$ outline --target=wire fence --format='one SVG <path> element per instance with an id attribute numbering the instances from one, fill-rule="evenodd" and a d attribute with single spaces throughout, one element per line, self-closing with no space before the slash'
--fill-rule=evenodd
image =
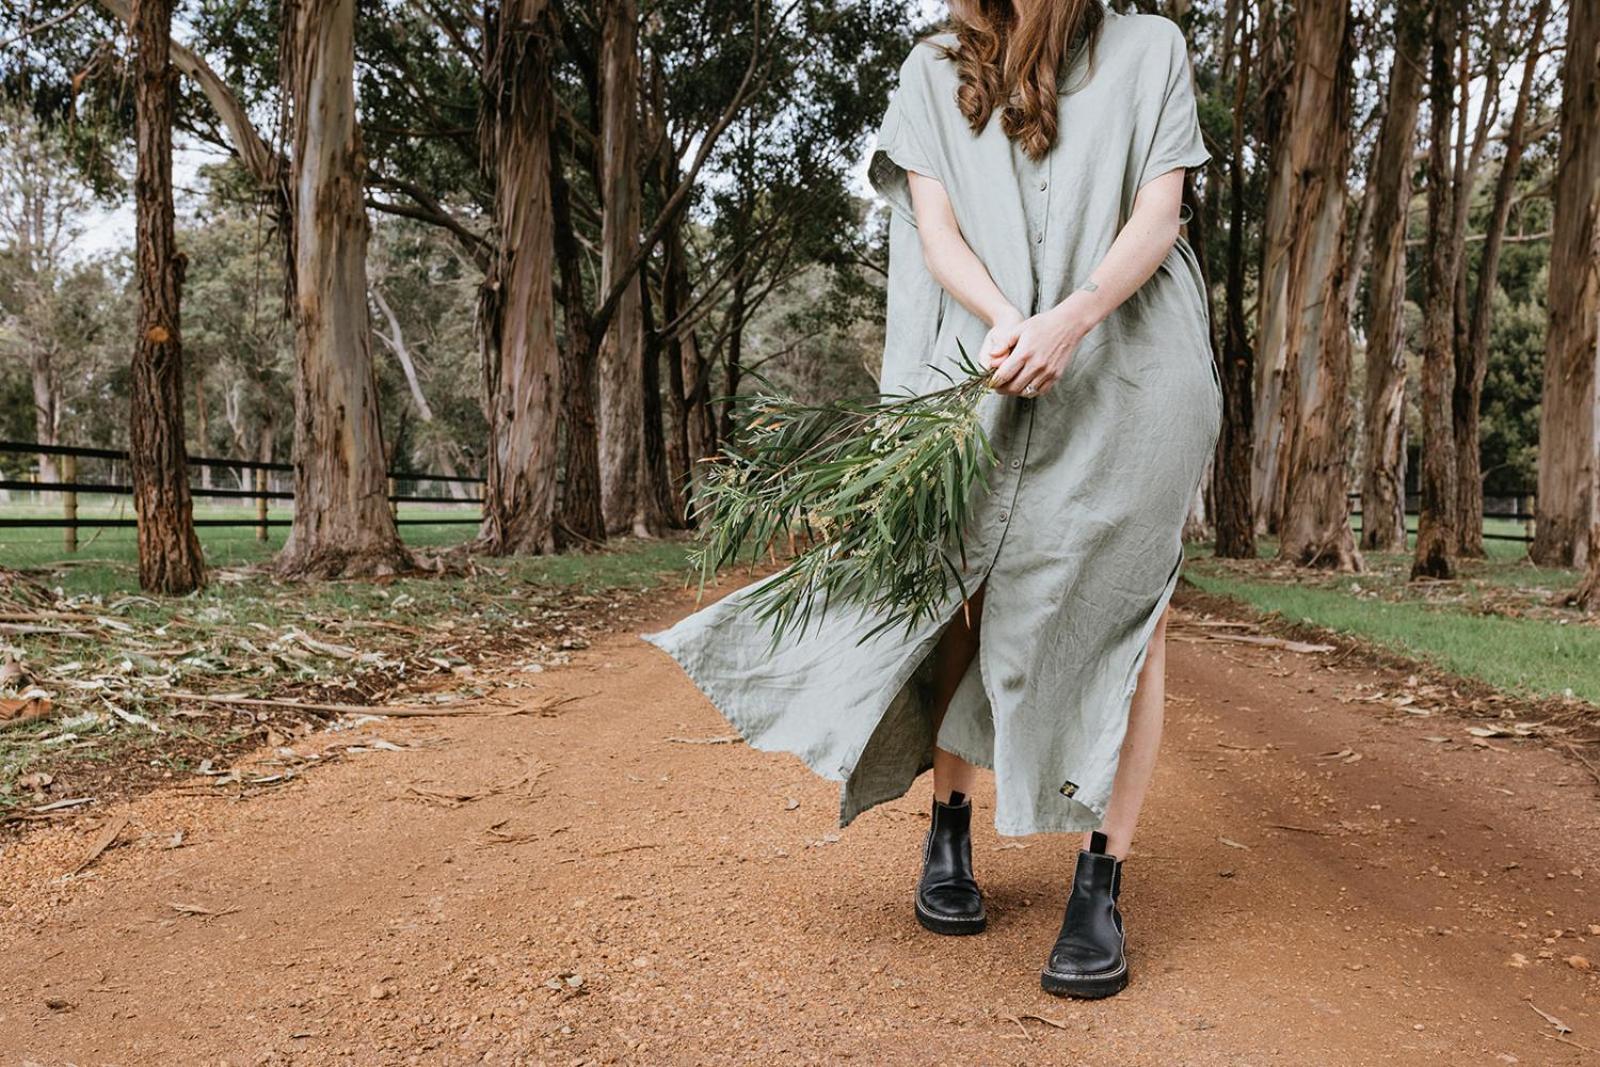
<path id="1" fill-rule="evenodd" d="M 129 454 L 125 451 L 0 440 L 0 491 L 58 495 L 60 514 L 22 517 L 0 514 L 0 528 L 63 528 L 67 551 L 77 550 L 79 529 L 136 527 L 137 518 L 80 516 L 80 495 L 132 496 L 128 472 Z M 198 499 L 254 505 L 254 514 L 226 517 L 195 517 L 195 527 L 254 527 L 258 540 L 267 541 L 270 528 L 292 526 L 292 519 L 272 516 L 272 504 L 294 501 L 292 465 L 237 458 L 189 456 L 187 465 L 202 472 L 202 484 L 190 486 L 191 495 Z M 480 525 L 483 478 L 423 471 L 390 471 L 388 499 L 400 525 Z M 436 505 L 444 515 L 400 517 L 400 503 Z M 4 461 L 7 456 L 38 457 L 38 470 L 21 477 L 18 463 Z M 475 508 L 474 515 L 453 514 L 463 507 Z M 211 483 L 222 480 L 233 480 L 233 487 Z M 93 469 L 80 474 L 80 463 Z"/>

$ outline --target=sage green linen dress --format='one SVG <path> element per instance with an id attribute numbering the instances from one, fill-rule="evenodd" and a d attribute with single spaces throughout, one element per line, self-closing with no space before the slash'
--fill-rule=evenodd
<path id="1" fill-rule="evenodd" d="M 997 772 L 996 830 L 1005 835 L 1077 831 L 1100 826 L 1114 778 L 1131 700 L 1149 639 L 1175 587 L 1182 555 L 1181 528 L 1220 429 L 1221 393 L 1209 346 L 1208 303 L 1195 255 L 1181 239 L 1151 279 L 1083 341 L 1061 381 L 1036 400 L 988 394 L 980 412 L 998 457 L 966 532 L 966 588 L 987 579 L 979 653 L 959 686 L 936 739 L 931 721 L 932 648 L 961 603 L 953 581 L 946 610 L 911 633 L 898 626 L 857 644 L 878 620 L 856 607 L 835 605 L 773 650 L 768 632 L 735 593 L 646 638 L 671 655 L 752 747 L 796 753 L 817 773 L 842 782 L 841 826 L 875 804 L 900 796 L 931 763 L 934 744 Z M 884 393 L 923 392 L 942 384 L 933 366 L 953 367 L 959 342 L 977 354 L 987 327 L 942 290 L 926 269 L 907 190 L 907 170 L 937 178 L 950 197 L 962 233 L 1006 296 L 1025 313 L 1047 309 L 1085 281 L 1107 252 L 1146 181 L 1208 160 L 1197 121 L 1184 38 L 1165 18 L 1108 11 L 1091 62 L 1080 48 L 1062 77 L 1058 143 L 1037 163 L 1005 137 L 997 116 L 976 136 L 956 106 L 957 70 L 938 48 L 951 36 L 918 43 L 904 64 L 870 166 L 870 180 L 891 206 L 887 336 L 880 387 Z"/>

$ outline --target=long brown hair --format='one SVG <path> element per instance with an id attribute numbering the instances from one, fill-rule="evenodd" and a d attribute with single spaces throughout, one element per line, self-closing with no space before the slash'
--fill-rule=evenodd
<path id="1" fill-rule="evenodd" d="M 1000 109 L 1003 132 L 1035 160 L 1043 158 L 1057 140 L 1059 75 L 1073 48 L 1083 45 L 1092 50 L 1105 16 L 1101 0 L 972 0 L 953 0 L 951 24 L 958 43 L 946 52 L 957 65 L 960 82 L 956 103 L 976 134 L 985 128 L 996 108 Z"/>

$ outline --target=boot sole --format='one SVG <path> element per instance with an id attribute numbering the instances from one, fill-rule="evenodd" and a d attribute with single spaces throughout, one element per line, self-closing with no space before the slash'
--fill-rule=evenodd
<path id="1" fill-rule="evenodd" d="M 918 900 L 915 907 L 916 918 L 921 926 L 932 932 L 947 936 L 964 936 L 982 933 L 986 928 L 987 923 L 986 914 L 981 914 L 975 917 L 946 918 L 925 912 Z"/>
<path id="2" fill-rule="evenodd" d="M 1047 970 L 1041 972 L 1041 985 L 1044 991 L 1059 996 L 1067 996 L 1082 999 L 1099 999 L 1112 996 L 1123 990 L 1128 985 L 1128 970 L 1125 963 L 1115 970 L 1093 974 L 1083 974 L 1065 975 Z"/>

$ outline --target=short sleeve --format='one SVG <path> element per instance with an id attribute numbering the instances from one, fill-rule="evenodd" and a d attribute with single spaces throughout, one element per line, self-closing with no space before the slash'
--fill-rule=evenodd
<path id="1" fill-rule="evenodd" d="M 1158 19 L 1166 28 L 1167 46 L 1154 50 L 1165 54 L 1165 87 L 1151 127 L 1150 146 L 1138 179 L 1136 189 L 1174 169 L 1192 169 L 1203 165 L 1212 158 L 1205 145 L 1199 122 L 1186 41 L 1176 24 L 1166 19 Z M 1151 64 L 1152 77 L 1161 69 L 1161 64 Z"/>
<path id="2" fill-rule="evenodd" d="M 891 98 L 878 132 L 868 171 L 869 181 L 895 212 L 915 226 L 907 175 L 911 171 L 938 179 L 940 175 L 932 160 L 933 150 L 927 77 L 924 67 L 928 45 L 918 44 L 901 67 L 899 83 Z"/>

